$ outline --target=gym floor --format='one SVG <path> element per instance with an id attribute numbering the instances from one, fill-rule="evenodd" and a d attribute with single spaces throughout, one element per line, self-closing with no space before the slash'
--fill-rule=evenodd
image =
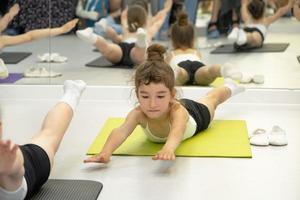
<path id="1" fill-rule="evenodd" d="M 233 119 L 246 120 L 249 135 L 257 128 L 263 128 L 270 132 L 273 125 L 278 125 L 286 131 L 289 144 L 283 147 L 261 147 L 251 146 L 253 158 L 211 158 L 195 157 L 191 158 L 179 157 L 174 162 L 152 161 L 151 157 L 113 156 L 111 161 L 108 165 L 96 164 L 83 164 L 86 152 L 108 117 L 125 117 L 128 111 L 136 103 L 131 98 L 131 78 L 133 70 L 127 69 L 103 68 L 90 68 L 83 65 L 100 56 L 98 52 L 93 52 L 93 47 L 81 41 L 74 35 L 67 35 L 38 41 L 28 44 L 6 48 L 5 51 L 29 51 L 34 54 L 16 65 L 7 65 L 10 72 L 24 72 L 28 67 L 35 66 L 47 67 L 54 71 L 61 72 L 63 76 L 56 78 L 24 78 L 12 85 L 0 85 L 0 100 L 4 129 L 4 137 L 9 138 L 20 144 L 27 142 L 39 129 L 46 112 L 55 104 L 62 94 L 62 82 L 67 79 L 82 79 L 89 84 L 83 96 L 76 113 L 57 154 L 51 178 L 97 180 L 105 185 L 98 199 L 151 200 L 170 199 L 175 200 L 188 199 L 207 199 L 211 200 L 228 199 L 236 199 L 251 200 L 255 199 L 290 200 L 300 200 L 299 188 L 300 182 L 300 100 L 300 65 L 296 58 L 300 53 L 300 29 L 299 22 L 292 19 L 283 18 L 271 26 L 265 42 L 274 42 L 291 43 L 285 52 L 276 53 L 226 54 L 217 55 L 208 53 L 214 48 L 206 48 L 209 44 L 222 43 L 227 43 L 226 38 L 211 41 L 199 36 L 198 44 L 203 56 L 203 61 L 208 64 L 230 62 L 244 73 L 250 75 L 261 74 L 265 76 L 265 84 L 245 84 L 247 91 L 234 97 L 219 107 L 216 113 L 215 119 Z M 63 64 L 53 64 L 37 63 L 37 55 L 49 52 L 49 45 L 52 52 L 57 52 L 69 58 L 68 62 Z M 181 87 L 182 96 L 195 99 L 206 93 L 210 89 L 206 87 Z"/>

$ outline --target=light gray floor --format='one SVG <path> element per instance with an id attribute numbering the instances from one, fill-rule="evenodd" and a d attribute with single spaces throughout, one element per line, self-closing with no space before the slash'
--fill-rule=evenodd
<path id="1" fill-rule="evenodd" d="M 231 99 L 219 107 L 216 113 L 215 119 L 233 119 L 246 120 L 249 133 L 258 128 L 271 129 L 273 125 L 278 125 L 286 130 L 289 143 L 286 147 L 252 147 L 253 159 L 227 158 L 186 158 L 180 157 L 174 162 L 152 161 L 150 157 L 143 157 L 113 156 L 110 165 L 94 164 L 83 164 L 82 161 L 88 148 L 108 117 L 124 117 L 134 103 L 130 97 L 131 88 L 126 87 L 100 86 L 95 87 L 89 86 L 83 96 L 74 118 L 57 154 L 51 178 L 70 179 L 80 179 L 97 180 L 103 183 L 104 187 L 99 199 L 115 200 L 119 199 L 128 200 L 158 200 L 165 199 L 180 200 L 205 199 L 214 200 L 225 199 L 242 200 L 265 199 L 280 200 L 284 199 L 293 200 L 300 200 L 300 137 L 299 133 L 300 127 L 299 123 L 300 119 L 300 91 L 251 89 Z M 12 139 L 16 142 L 21 144 L 27 141 L 38 130 L 47 111 L 58 100 L 62 93 L 62 86 L 0 86 L 0 104 L 2 108 L 4 131 L 4 137 Z M 207 88 L 194 88 L 188 87 L 180 90 L 183 97 L 189 97 L 195 99 L 207 92 Z"/>
<path id="2" fill-rule="evenodd" d="M 29 66 L 44 66 L 58 72 L 63 73 L 62 77 L 47 79 L 49 78 L 24 78 L 15 83 L 18 84 L 62 84 L 65 79 L 83 79 L 90 85 L 129 85 L 134 70 L 128 69 L 104 68 L 95 68 L 85 67 L 85 64 L 100 56 L 100 54 L 92 51 L 93 47 L 80 40 L 74 35 L 59 36 L 54 38 L 41 40 L 30 43 L 4 49 L 4 51 L 28 51 L 33 52 L 33 55 L 16 65 L 8 65 L 9 72 L 24 72 Z M 228 43 L 227 38 L 223 38 L 216 40 L 207 40 L 202 35 L 198 39 L 198 45 L 203 55 L 203 60 L 207 65 L 214 64 L 223 64 L 227 62 L 231 63 L 246 75 L 250 75 L 261 74 L 265 76 L 265 83 L 260 85 L 251 83 L 246 85 L 246 87 L 259 88 L 287 88 L 291 89 L 300 88 L 300 65 L 296 58 L 300 53 L 300 23 L 294 19 L 283 18 L 271 26 L 265 42 L 274 42 L 291 43 L 286 51 L 281 53 L 222 54 L 215 55 L 209 53 L 214 48 L 206 48 L 209 44 L 224 43 Z M 53 64 L 37 63 L 37 55 L 50 51 L 57 52 L 69 58 L 69 62 L 62 64 Z"/>

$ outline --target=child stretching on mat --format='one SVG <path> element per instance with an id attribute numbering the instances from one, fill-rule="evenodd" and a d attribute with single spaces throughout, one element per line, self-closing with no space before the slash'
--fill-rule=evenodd
<path id="1" fill-rule="evenodd" d="M 238 50 L 243 50 L 262 47 L 264 41 L 267 33 L 267 29 L 269 25 L 270 25 L 282 16 L 292 8 L 294 4 L 294 0 L 289 0 L 286 5 L 281 7 L 276 11 L 274 15 L 266 17 L 265 16 L 266 5 L 265 1 L 261 0 L 242 0 L 241 14 L 244 22 L 245 26 L 244 28 L 234 28 L 230 34 L 229 33 L 228 39 L 234 42 L 234 47 Z"/>
<path id="2" fill-rule="evenodd" d="M 33 41 L 38 39 L 45 38 L 51 36 L 55 36 L 60 35 L 66 33 L 70 31 L 74 28 L 78 21 L 78 19 L 73 19 L 62 26 L 57 28 L 49 28 L 33 30 L 19 35 L 14 36 L 0 35 L 0 49 L 4 48 L 6 46 L 10 46 L 24 43 Z M 15 15 L 19 12 L 19 6 L 20 5 L 16 4 L 9 10 L 9 12 L 0 19 L 0 33 L 4 30 L 5 30 L 7 26 L 11 21 Z"/>
<path id="3" fill-rule="evenodd" d="M 164 61 L 165 48 L 158 44 L 154 44 L 147 49 L 148 57 L 146 62 L 138 66 L 135 73 L 135 90 L 139 104 L 137 107 L 130 111 L 126 118 L 125 122 L 119 127 L 112 131 L 100 153 L 83 161 L 86 162 L 96 162 L 105 163 L 109 162 L 112 154 L 126 139 L 139 124 L 142 127 L 148 139 L 154 142 L 161 143 L 165 143 L 162 149 L 153 156 L 153 160 L 175 160 L 175 151 L 182 141 L 208 128 L 209 125 L 214 116 L 215 110 L 217 106 L 225 101 L 232 96 L 245 90 L 243 87 L 236 85 L 236 83 L 230 79 L 227 80 L 224 86 L 211 90 L 206 96 L 197 101 L 186 99 L 177 100 L 175 97 L 176 95 L 174 75 L 172 68 Z"/>
<path id="4" fill-rule="evenodd" d="M 201 55 L 199 51 L 195 48 L 195 40 L 194 29 L 192 24 L 188 22 L 188 17 L 186 13 L 182 12 L 178 16 L 177 22 L 175 22 L 171 27 L 171 38 L 173 49 L 166 57 L 166 61 L 172 68 L 174 70 L 176 82 L 177 85 L 194 84 L 207 86 L 211 83 L 218 77 L 233 78 L 231 79 L 239 80 L 242 78 L 242 74 L 227 63 L 223 66 L 217 65 L 208 66 L 204 64 L 201 60 Z"/>
<path id="5" fill-rule="evenodd" d="M 91 28 L 80 30 L 76 32 L 78 37 L 83 40 L 96 46 L 99 51 L 106 59 L 114 64 L 121 65 L 129 66 L 133 67 L 134 65 L 142 63 L 145 59 L 146 49 L 148 45 L 163 23 L 164 19 L 159 20 L 150 27 L 148 27 L 147 22 L 147 13 L 145 9 L 139 5 L 136 4 L 129 6 L 128 11 L 124 11 L 122 14 L 122 25 L 123 35 L 119 35 L 111 28 L 103 26 L 107 33 L 114 43 L 111 43 L 102 37 L 95 34 Z"/>
<path id="6" fill-rule="evenodd" d="M 64 82 L 64 94 L 61 99 L 48 113 L 44 121 L 41 130 L 32 139 L 28 144 L 19 146 L 11 141 L 2 139 L 2 135 L 0 135 L 0 200 L 10 200 L 14 199 L 16 200 L 28 198 L 35 194 L 48 179 L 54 160 L 54 156 L 57 151 L 65 133 L 70 123 L 81 95 L 86 85 L 83 81 L 79 80 L 74 81 L 68 80 Z"/>

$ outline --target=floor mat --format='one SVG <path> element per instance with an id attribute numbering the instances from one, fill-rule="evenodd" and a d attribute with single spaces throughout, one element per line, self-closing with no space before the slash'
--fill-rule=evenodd
<path id="1" fill-rule="evenodd" d="M 24 77 L 23 74 L 24 73 L 9 73 L 9 76 L 8 77 L 4 79 L 0 79 L 0 84 L 14 83 Z"/>
<path id="2" fill-rule="evenodd" d="M 0 54 L 0 58 L 3 59 L 4 63 L 7 64 L 16 64 L 18 63 L 32 54 L 33 53 L 27 52 L 3 52 Z"/>
<path id="3" fill-rule="evenodd" d="M 101 57 L 98 58 L 86 64 L 86 67 L 106 67 L 117 68 L 130 69 L 134 68 L 132 66 L 128 66 L 116 65 L 108 61 L 108 60 L 101 56 Z"/>
<path id="4" fill-rule="evenodd" d="M 102 183 L 94 181 L 86 180 L 71 180 L 49 179 L 42 187 L 39 192 L 32 197 L 31 200 L 86 200 L 95 200 L 98 198 L 99 194 L 101 191 L 103 186 Z"/>
<path id="5" fill-rule="evenodd" d="M 284 52 L 289 45 L 289 43 L 266 43 L 260 48 L 258 48 L 246 50 L 236 50 L 233 45 L 234 44 L 229 44 L 221 45 L 209 53 L 213 54 L 217 54 L 236 53 L 249 53 L 253 52 L 257 53 L 266 52 Z"/>
<path id="6" fill-rule="evenodd" d="M 176 156 L 211 157 L 243 157 L 248 158 L 252 157 L 251 149 L 248 137 L 246 122 L 242 120 L 214 120 L 208 129 L 182 142 L 175 152 Z M 163 144 L 154 143 L 149 141 L 146 137 L 141 127 L 137 127 L 129 137 L 114 153 L 116 155 L 120 155 L 149 156 L 154 155 L 162 148 Z M 111 131 L 115 128 L 119 126 L 124 122 L 124 118 L 109 118 L 100 132 L 88 150 L 87 155 L 93 155 L 99 153 Z"/>

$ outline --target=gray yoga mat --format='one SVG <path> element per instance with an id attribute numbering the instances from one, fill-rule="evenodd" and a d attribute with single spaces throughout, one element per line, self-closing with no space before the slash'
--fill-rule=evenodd
<path id="1" fill-rule="evenodd" d="M 297 56 L 298 61 L 300 64 L 300 56 Z"/>
<path id="2" fill-rule="evenodd" d="M 98 198 L 99 194 L 101 191 L 103 186 L 102 183 L 94 181 L 86 180 L 73 180 L 53 179 L 49 179 L 42 187 L 39 192 L 32 197 L 31 200 L 95 200 Z"/>
<path id="3" fill-rule="evenodd" d="M 246 53 L 253 52 L 257 53 L 264 52 L 284 52 L 289 45 L 289 43 L 266 43 L 260 48 L 251 49 L 243 50 L 236 50 L 233 45 L 234 44 L 229 44 L 221 45 L 209 53 L 213 54 L 217 54 L 236 53 Z"/>
<path id="4" fill-rule="evenodd" d="M 98 58 L 86 64 L 86 67 L 110 67 L 117 68 L 130 69 L 134 68 L 132 66 L 116 65 L 108 61 L 108 60 L 101 56 L 101 57 Z"/>
<path id="5" fill-rule="evenodd" d="M 4 63 L 7 64 L 16 64 L 18 63 L 32 54 L 33 53 L 27 52 L 3 52 L 0 54 L 0 58 L 3 59 Z"/>

